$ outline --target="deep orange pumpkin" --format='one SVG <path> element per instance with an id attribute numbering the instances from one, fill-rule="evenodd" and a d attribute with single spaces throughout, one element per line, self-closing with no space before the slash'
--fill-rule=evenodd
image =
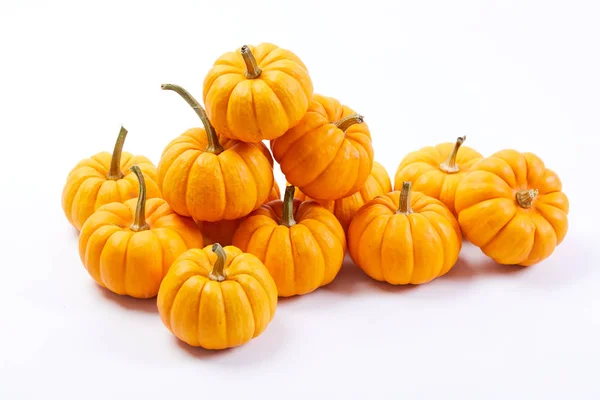
<path id="1" fill-rule="evenodd" d="M 373 161 L 373 152 L 370 131 L 363 118 L 348 107 L 341 105 L 338 100 L 320 95 L 314 95 L 306 114 L 300 122 L 282 136 L 272 141 L 271 146 L 275 160 L 279 163 L 282 171 L 289 183 L 297 187 L 310 198 L 322 200 L 335 200 L 353 195 L 364 185 L 372 169 Z"/>

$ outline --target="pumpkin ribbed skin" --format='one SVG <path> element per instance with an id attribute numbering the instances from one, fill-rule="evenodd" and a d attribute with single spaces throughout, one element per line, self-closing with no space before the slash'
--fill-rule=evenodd
<path id="1" fill-rule="evenodd" d="M 234 246 L 257 256 L 265 265 L 274 279 L 277 286 L 279 296 L 285 297 L 306 294 L 332 282 L 340 270 L 346 250 L 346 241 L 343 229 L 333 214 L 314 201 L 302 202 L 294 198 L 293 192 L 287 199 L 269 202 L 254 212 L 241 223 L 233 238 Z M 289 227 L 283 222 L 285 213 L 284 207 L 285 201 L 289 201 L 294 223 Z"/>
<path id="2" fill-rule="evenodd" d="M 562 190 L 562 184 L 557 174 L 546 167 L 539 157 L 531 153 L 523 153 L 513 150 L 502 150 L 476 163 L 457 188 L 455 204 L 459 223 L 466 238 L 499 264 L 529 266 L 540 262 L 550 256 L 565 237 L 568 229 L 569 200 Z"/>
<path id="3" fill-rule="evenodd" d="M 191 219 L 177 215 L 161 197 L 146 200 L 145 208 L 146 220 L 150 228 L 136 232 L 130 228 L 134 221 L 137 199 L 131 199 L 121 203 L 114 202 L 104 205 L 91 215 L 82 228 L 79 240 L 79 252 L 81 260 L 91 277 L 100 285 L 115 293 L 140 298 L 150 298 L 156 296 L 161 282 L 171 265 L 177 257 L 190 248 L 203 246 L 203 239 L 200 231 Z"/>
<path id="4" fill-rule="evenodd" d="M 225 259 L 224 271 L 225 281 L 215 281 L 210 276 L 218 257 L 208 246 L 202 249 L 192 249 L 182 254 L 173 264 L 162 282 L 158 295 L 157 304 L 161 320 L 171 333 L 187 344 L 215 350 L 239 346 L 260 335 L 268 326 L 275 314 L 277 303 L 277 291 L 274 281 L 263 264 L 254 256 L 231 246 L 224 247 Z"/>
<path id="5" fill-rule="evenodd" d="M 347 106 L 343 106 L 335 99 L 316 94 L 313 98 L 306 114 L 298 124 L 279 138 L 270 142 L 273 154 L 288 182 L 297 187 L 310 198 L 322 200 L 335 200 L 355 194 L 365 183 L 372 169 L 373 161 L 373 152 L 369 128 L 359 115 L 356 123 L 347 126 L 345 131 L 337 127 L 334 123 L 357 114 Z"/>
<path id="6" fill-rule="evenodd" d="M 404 181 L 412 181 L 413 189 L 428 196 L 436 198 L 446 205 L 455 216 L 455 194 L 457 186 L 467 173 L 473 164 L 482 158 L 481 154 L 474 149 L 461 145 L 465 138 L 459 138 L 460 143 L 456 153 L 455 161 L 452 165 L 456 169 L 449 171 L 445 166 L 449 157 L 457 146 L 457 143 L 446 143 L 425 147 L 410 153 L 403 159 L 397 169 L 395 176 L 394 189 L 399 191 Z"/>
<path id="7" fill-rule="evenodd" d="M 224 246 L 232 244 L 233 237 L 241 222 L 246 217 L 244 217 L 233 220 L 225 220 L 214 222 L 210 222 L 196 221 L 203 234 L 205 245 L 218 243 Z M 275 180 L 274 183 L 273 188 L 266 201 L 267 202 L 280 199 L 280 190 Z"/>
<path id="8" fill-rule="evenodd" d="M 196 220 L 212 222 L 227 219 L 236 219 L 247 215 L 265 202 L 273 186 L 272 158 L 264 153 L 270 153 L 263 143 L 246 143 L 233 140 L 219 140 L 225 150 L 217 155 L 205 150 L 207 146 L 206 131 L 202 128 L 192 128 L 170 142 L 163 151 L 158 168 L 158 182 L 165 199 L 178 214 L 192 217 Z"/>
<path id="9" fill-rule="evenodd" d="M 456 263 L 462 244 L 462 238 L 458 223 L 450 211 L 438 200 L 418 192 L 413 192 L 409 203 L 413 211 L 407 215 L 398 212 L 401 191 L 395 191 L 382 196 L 376 197 L 359 210 L 350 224 L 348 235 L 348 246 L 351 257 L 355 262 L 367 275 L 376 280 L 383 281 L 396 285 L 403 284 L 421 284 L 429 282 L 447 273 Z"/>
<path id="10" fill-rule="evenodd" d="M 206 75 L 203 85 L 203 99 L 208 116 L 216 129 L 223 136 L 248 142 L 274 139 L 282 135 L 289 129 L 298 123 L 305 113 L 313 92 L 313 85 L 307 69 L 301 60 L 293 53 L 269 43 L 264 43 L 257 46 L 246 46 L 233 52 L 228 52 L 219 57 Z M 255 78 L 251 78 L 246 75 L 248 68 L 245 62 L 242 49 L 249 51 L 261 73 Z"/>
<path id="11" fill-rule="evenodd" d="M 392 187 L 390 178 L 383 166 L 377 162 L 374 162 L 372 170 L 364 185 L 359 191 L 352 195 L 335 201 L 331 201 L 315 200 L 329 211 L 333 213 L 340 222 L 346 234 L 351 221 L 356 213 L 363 205 L 377 196 L 385 194 L 392 191 Z M 314 200 L 307 196 L 298 189 L 294 196 L 302 201 L 310 200 Z"/>
<path id="12" fill-rule="evenodd" d="M 101 206 L 113 202 L 122 202 L 137 197 L 139 190 L 139 181 L 129 168 L 134 165 L 139 166 L 145 178 L 148 198 L 162 197 L 157 182 L 157 171 L 153 163 L 146 157 L 120 151 L 127 131 L 122 127 L 117 162 L 114 166 L 119 166 L 120 177 L 111 177 L 110 171 L 113 154 L 106 152 L 101 152 L 79 162 L 68 174 L 62 194 L 62 208 L 69 222 L 79 231 L 89 216 Z"/>

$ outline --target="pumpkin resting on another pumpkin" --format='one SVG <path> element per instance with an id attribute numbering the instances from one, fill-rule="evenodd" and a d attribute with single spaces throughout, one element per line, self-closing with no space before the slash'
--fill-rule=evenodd
<path id="1" fill-rule="evenodd" d="M 456 217 L 454 203 L 456 188 L 474 163 L 482 158 L 481 154 L 470 148 L 462 145 L 466 139 L 466 135 L 458 138 L 456 143 L 443 143 L 433 147 L 429 146 L 410 153 L 404 158 L 398 167 L 395 177 L 395 189 L 399 191 L 404 181 L 412 181 L 413 189 L 426 195 L 441 200 Z"/>
<path id="2" fill-rule="evenodd" d="M 279 295 L 283 297 L 306 294 L 333 281 L 341 267 L 346 249 L 346 241 L 343 229 L 335 216 L 317 203 L 312 201 L 302 202 L 294 198 L 295 186 L 287 186 L 283 201 L 277 200 L 264 205 L 249 216 L 241 223 L 233 238 L 233 244 L 244 251 L 256 255 L 265 265 L 275 280 Z"/>
<path id="3" fill-rule="evenodd" d="M 157 305 L 162 322 L 177 338 L 192 346 L 200 346 L 207 349 L 223 349 L 241 345 L 260 335 L 268 326 L 275 314 L 277 303 L 277 291 L 274 281 L 263 264 L 255 256 L 245 253 L 232 246 L 222 247 L 218 244 L 200 249 L 192 249 L 184 253 L 174 262 L 162 283 L 158 294 Z"/>
<path id="4" fill-rule="evenodd" d="M 305 113 L 313 92 L 313 85 L 307 69 L 301 60 L 292 52 L 264 42 L 256 47 L 247 45 L 234 52 L 227 52 L 216 61 L 205 78 L 203 86 L 203 97 L 208 116 L 219 133 L 230 138 L 250 142 L 274 139 L 282 135 L 289 129 L 298 123 Z"/>
<path id="5" fill-rule="evenodd" d="M 335 200 L 355 194 L 365 183 L 372 169 L 373 161 L 373 152 L 369 128 L 361 116 L 335 99 L 318 95 L 314 95 L 306 114 L 300 122 L 282 136 L 270 142 L 273 154 L 288 182 L 295 186 L 312 199 L 325 200 Z"/>
<path id="6" fill-rule="evenodd" d="M 568 227 L 569 200 L 562 190 L 562 183 L 555 172 L 546 168 L 542 160 L 532 153 L 521 153 L 514 150 L 503 150 L 477 162 L 459 185 L 456 192 L 456 209 L 461 228 L 466 238 L 499 264 L 512 264 L 528 266 L 538 263 L 550 256 L 566 235 Z"/>
<path id="7" fill-rule="evenodd" d="M 127 152 L 122 151 L 127 132 L 122 126 L 112 154 L 105 152 L 101 152 L 79 162 L 69 173 L 62 194 L 62 206 L 67 219 L 79 231 L 89 216 L 101 206 L 113 202 L 122 202 L 136 197 L 139 190 L 139 184 L 135 174 L 131 173 L 130 167 L 137 164 L 143 173 L 146 181 L 148 198 L 162 197 L 156 181 L 156 168 L 150 160 L 143 156 L 134 156 Z"/>
<path id="8" fill-rule="evenodd" d="M 346 234 L 351 221 L 356 213 L 364 204 L 377 196 L 385 194 L 392 191 L 391 181 L 384 167 L 380 164 L 374 161 L 372 170 L 364 185 L 359 191 L 352 195 L 338 200 L 333 201 L 315 200 L 324 207 L 335 215 L 340 222 Z M 297 189 L 295 197 L 303 201 L 308 200 L 313 200 Z"/>
<path id="9" fill-rule="evenodd" d="M 348 246 L 351 257 L 364 272 L 375 280 L 396 284 L 424 284 L 447 273 L 455 264 L 462 246 L 462 238 L 458 223 L 450 211 L 438 200 L 418 192 L 411 193 L 411 182 L 404 182 L 401 192 L 397 191 L 375 198 L 360 209 L 351 222 L 348 235 Z"/>
<path id="10" fill-rule="evenodd" d="M 197 113 L 204 125 L 204 129 L 200 128 L 190 129 L 169 143 L 163 151 L 158 168 L 158 181 L 164 197 L 171 207 L 179 214 L 189 216 L 198 221 L 208 221 L 233 220 L 247 215 L 265 202 L 272 189 L 274 180 L 272 166 L 272 159 L 263 143 L 246 143 L 234 140 L 228 140 L 219 142 L 219 138 L 202 108 L 190 94 L 179 86 L 167 84 L 162 86 L 162 90 L 173 90 L 183 97 Z"/>
<path id="11" fill-rule="evenodd" d="M 115 293 L 140 298 L 150 298 L 156 296 L 162 279 L 175 259 L 185 251 L 192 247 L 203 247 L 202 234 L 191 219 L 177 215 L 162 198 L 146 199 L 146 187 L 141 169 L 133 165 L 132 170 L 139 180 L 140 189 L 138 198 L 128 200 L 123 203 L 113 202 L 100 207 L 83 225 L 79 241 L 80 258 L 88 272 L 97 283 Z"/>

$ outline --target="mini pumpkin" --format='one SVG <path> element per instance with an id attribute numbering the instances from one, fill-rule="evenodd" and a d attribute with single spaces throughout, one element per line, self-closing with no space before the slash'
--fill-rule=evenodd
<path id="1" fill-rule="evenodd" d="M 176 212 L 182 215 L 191 217 L 195 220 L 213 222 L 223 220 L 233 220 L 247 215 L 265 202 L 272 189 L 274 179 L 272 167 L 273 162 L 268 150 L 262 143 L 246 143 L 235 140 L 224 140 L 220 142 L 218 136 L 201 106 L 186 90 L 177 85 L 165 84 L 161 89 L 175 91 L 194 109 L 202 121 L 204 128 L 192 128 L 170 142 L 163 151 L 158 168 L 158 182 L 165 199 Z"/>
<path id="2" fill-rule="evenodd" d="M 231 245 L 235 232 L 244 218 L 244 217 L 233 220 L 225 220 L 214 222 L 208 222 L 196 221 L 202 232 L 204 237 L 205 245 L 217 243 L 221 244 L 222 246 Z M 268 197 L 267 202 L 280 199 L 280 190 L 275 180 L 272 190 Z"/>
<path id="3" fill-rule="evenodd" d="M 87 271 L 98 284 L 117 294 L 140 298 L 150 298 L 156 296 L 161 282 L 174 260 L 185 251 L 192 247 L 203 247 L 202 234 L 191 219 L 177 215 L 162 198 L 147 199 L 145 181 L 139 165 L 130 168 L 139 181 L 139 198 L 130 199 L 122 203 L 114 202 L 101 206 L 83 225 L 79 241 L 79 251 L 80 257 Z"/>
<path id="4" fill-rule="evenodd" d="M 352 219 L 360 207 L 377 196 L 385 194 L 393 190 L 390 179 L 384 167 L 377 162 L 374 162 L 372 170 L 364 185 L 359 191 L 352 195 L 338 200 L 332 201 L 315 200 L 324 207 L 335 215 L 340 222 L 346 233 Z M 295 197 L 303 201 L 313 200 L 297 189 Z"/>
<path id="5" fill-rule="evenodd" d="M 411 182 L 404 182 L 401 191 L 395 191 L 373 199 L 359 210 L 350 224 L 348 235 L 348 246 L 351 257 L 362 270 L 373 279 L 396 285 L 427 283 L 447 273 L 455 264 L 462 246 L 462 237 L 458 222 L 445 205 L 438 200 L 418 192 L 412 192 Z"/>
<path id="6" fill-rule="evenodd" d="M 509 149 L 500 151 L 476 163 L 459 185 L 456 192 L 456 208 L 460 225 L 466 238 L 499 264 L 529 266 L 540 262 L 550 256 L 565 237 L 568 229 L 569 200 L 562 190 L 562 183 L 559 177 L 553 170 L 546 168 L 545 164 L 537 155 L 527 152 L 523 153 Z"/>
<path id="7" fill-rule="evenodd" d="M 288 182 L 295 186 L 312 199 L 325 200 L 335 200 L 353 195 L 364 185 L 372 169 L 373 161 L 373 152 L 370 131 L 363 118 L 348 107 L 341 105 L 338 100 L 320 95 L 314 95 L 306 115 L 298 124 L 281 137 L 270 142 L 273 154 Z"/>
<path id="8" fill-rule="evenodd" d="M 313 93 L 313 85 L 307 69 L 303 62 L 292 52 L 269 43 L 264 43 L 257 46 L 246 45 L 233 52 L 227 52 L 217 59 L 205 78 L 203 86 L 203 97 L 209 119 L 223 136 L 248 142 L 274 139 L 282 135 L 289 129 L 298 123 L 307 110 L 310 99 Z"/>
<path id="9" fill-rule="evenodd" d="M 233 238 L 233 245 L 246 252 L 256 255 L 265 265 L 275 280 L 279 296 L 286 297 L 306 294 L 332 282 L 340 270 L 346 250 L 346 241 L 343 229 L 333 214 L 317 203 L 312 201 L 302 202 L 294 197 L 295 186 L 288 186 L 285 191 L 284 200 L 275 200 L 264 205 L 242 221 Z"/>
<path id="10" fill-rule="evenodd" d="M 264 332 L 274 316 L 277 304 L 277 291 L 274 281 L 261 261 L 253 255 L 245 253 L 232 246 L 222 247 L 219 243 L 199 249 L 191 249 L 183 254 L 175 261 L 161 284 L 158 295 L 157 304 L 161 320 L 173 335 L 189 345 L 214 350 L 236 347 L 246 343 Z"/>
<path id="11" fill-rule="evenodd" d="M 156 167 L 148 158 L 122 151 L 126 136 L 128 131 L 122 126 L 112 153 L 106 152 L 101 152 L 82 160 L 69 172 L 62 194 L 62 208 L 71 225 L 80 231 L 87 218 L 102 205 L 113 202 L 121 202 L 138 196 L 139 185 L 135 175 L 130 170 L 131 166 L 138 165 L 144 175 L 147 187 L 147 194 L 148 198 L 162 197 L 156 181 Z"/>
<path id="12" fill-rule="evenodd" d="M 396 172 L 394 186 L 396 190 L 400 189 L 404 181 L 412 181 L 413 189 L 426 195 L 441 200 L 456 217 L 454 201 L 457 186 L 475 162 L 482 158 L 481 154 L 474 149 L 464 146 L 466 136 L 458 138 L 455 143 L 442 143 L 435 146 L 429 146 L 410 153 L 402 160 Z"/>

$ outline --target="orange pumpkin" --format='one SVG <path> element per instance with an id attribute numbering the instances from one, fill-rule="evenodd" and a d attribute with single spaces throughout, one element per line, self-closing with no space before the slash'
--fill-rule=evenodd
<path id="1" fill-rule="evenodd" d="M 221 244 L 222 246 L 231 245 L 235 231 L 236 231 L 244 217 L 233 220 L 225 220 L 214 222 L 208 222 L 196 221 L 202 232 L 204 237 L 205 245 L 217 243 Z M 273 188 L 266 202 L 280 199 L 280 190 L 275 180 L 274 183 Z"/>
<path id="2" fill-rule="evenodd" d="M 565 237 L 568 229 L 569 200 L 563 192 L 561 180 L 555 172 L 547 168 L 539 157 L 531 153 L 523 153 L 513 150 L 502 150 L 476 163 L 459 185 L 456 192 L 456 208 L 460 225 L 466 238 L 499 264 L 528 266 L 538 263 L 550 256 Z"/>
<path id="3" fill-rule="evenodd" d="M 138 165 L 142 171 L 146 181 L 148 198 L 162 197 L 156 181 L 156 167 L 148 158 L 122 151 L 127 132 L 122 126 L 112 154 L 105 152 L 101 152 L 79 162 L 69 173 L 62 194 L 62 207 L 68 221 L 79 231 L 88 217 L 102 205 L 113 202 L 120 202 L 137 197 L 139 189 L 138 181 L 135 176 L 130 170 L 131 166 Z"/>
<path id="4" fill-rule="evenodd" d="M 468 147 L 463 146 L 466 136 L 457 138 L 456 143 L 443 143 L 433 147 L 429 146 L 410 153 L 402 160 L 396 172 L 394 188 L 398 191 L 404 181 L 410 181 L 413 185 L 413 190 L 418 191 L 426 195 L 440 200 L 456 215 L 454 204 L 456 188 L 474 163 L 483 157 L 480 153 Z"/>
<path id="5" fill-rule="evenodd" d="M 264 43 L 254 47 L 247 44 L 234 52 L 227 52 L 218 58 L 204 79 L 203 98 L 209 118 L 220 133 L 229 138 L 250 142 L 274 139 L 282 135 L 289 129 L 298 123 L 307 110 L 313 91 L 313 85 L 307 69 L 301 60 L 292 52 L 268 43 Z"/>
<path id="6" fill-rule="evenodd" d="M 229 348 L 244 344 L 260 335 L 268 326 L 275 314 L 278 299 L 276 286 L 264 265 L 253 255 L 244 253 L 232 246 L 222 247 L 218 244 L 200 249 L 192 249 L 183 254 L 174 262 L 162 283 L 158 294 L 157 305 L 162 322 L 175 337 L 188 344 L 214 350 Z"/>
<path id="7" fill-rule="evenodd" d="M 346 249 L 346 241 L 343 229 L 333 214 L 314 201 L 302 202 L 294 198 L 295 186 L 287 186 L 283 201 L 276 200 L 264 205 L 242 221 L 233 238 L 233 245 L 246 252 L 256 255 L 265 265 L 275 280 L 279 296 L 285 297 L 306 294 L 333 281 L 341 267 Z"/>
<path id="8" fill-rule="evenodd" d="M 341 224 L 346 234 L 352 219 L 360 207 L 377 196 L 385 194 L 393 190 L 390 179 L 384 167 L 379 163 L 374 161 L 372 170 L 364 185 L 359 191 L 352 195 L 338 200 L 332 201 L 315 200 L 324 207 L 335 215 Z M 295 197 L 302 201 L 313 200 L 297 189 Z"/>
<path id="9" fill-rule="evenodd" d="M 190 94 L 178 85 L 162 85 L 162 90 L 173 90 L 186 100 L 196 112 L 203 123 L 204 128 L 192 128 L 170 142 L 163 151 L 158 168 L 158 181 L 164 197 L 171 207 L 179 214 L 192 217 L 198 221 L 208 221 L 233 220 L 247 215 L 265 202 L 272 189 L 274 180 L 271 155 L 262 143 L 246 143 L 234 140 L 220 140 L 202 108 Z"/>
<path id="10" fill-rule="evenodd" d="M 335 99 L 318 95 L 314 95 L 306 114 L 300 122 L 281 137 L 270 142 L 273 154 L 288 182 L 296 186 L 311 199 L 328 200 L 335 200 L 353 195 L 364 185 L 372 169 L 373 161 L 373 151 L 369 128 L 361 116 Z"/>
<path id="11" fill-rule="evenodd" d="M 147 199 L 144 177 L 139 166 L 134 166 L 130 169 L 139 180 L 139 197 L 121 203 L 115 202 L 104 205 L 91 215 L 82 228 L 79 240 L 79 252 L 81 260 L 91 277 L 100 285 L 115 293 L 140 298 L 150 298 L 156 296 L 161 282 L 171 265 L 177 257 L 190 248 L 203 246 L 202 234 L 191 219 L 177 215 L 162 198 Z"/>
<path id="12" fill-rule="evenodd" d="M 362 270 L 373 279 L 396 285 L 401 284 L 421 284 L 429 282 L 447 273 L 455 264 L 462 246 L 462 238 L 458 223 L 450 211 L 438 200 L 418 192 L 411 193 L 411 182 L 404 182 L 401 191 L 395 191 L 373 199 L 359 210 L 350 224 L 348 235 L 348 246 L 351 257 Z"/>

